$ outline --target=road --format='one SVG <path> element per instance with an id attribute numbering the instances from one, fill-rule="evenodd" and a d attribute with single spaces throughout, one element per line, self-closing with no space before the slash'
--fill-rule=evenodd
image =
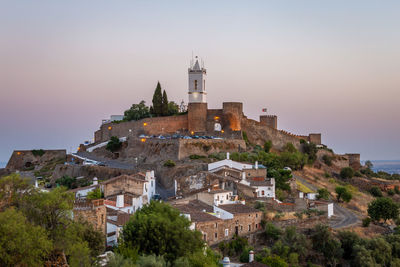
<path id="1" fill-rule="evenodd" d="M 334 203 L 334 215 L 330 220 L 330 226 L 333 228 L 337 229 L 351 226 L 359 222 L 359 218 L 351 211 L 341 206 L 337 203 Z M 312 190 L 316 192 L 317 192 L 318 188 L 303 178 L 299 176 L 295 175 L 292 176 L 297 179 L 306 186 L 310 188 Z"/>
<path id="2" fill-rule="evenodd" d="M 333 228 L 337 229 L 351 226 L 359 222 L 359 218 L 352 212 L 336 203 L 334 203 L 334 216 L 335 217 L 330 220 L 330 226 Z"/>

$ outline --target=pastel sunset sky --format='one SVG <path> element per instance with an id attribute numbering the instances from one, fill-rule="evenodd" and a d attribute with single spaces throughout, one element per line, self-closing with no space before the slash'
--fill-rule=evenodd
<path id="1" fill-rule="evenodd" d="M 193 52 L 204 60 L 208 73 L 207 79 L 209 108 L 220 108 L 224 101 L 243 101 L 245 114 L 256 120 L 264 107 L 269 113 L 278 115 L 278 128 L 298 134 L 322 132 L 322 142 L 340 153 L 352 152 L 361 153 L 361 159 L 400 159 L 400 1 L 337 0 L 333 1 L 310 0 L 276 1 L 104 1 L 46 1 L 2 0 L 0 5 L 0 161 L 7 161 L 13 149 L 56 148 L 75 150 L 80 143 L 93 137 L 93 132 L 99 128 L 102 120 L 113 114 L 122 114 L 124 110 L 143 99 L 149 104 L 157 81 L 167 90 L 170 100 L 187 101 L 187 68 Z"/>

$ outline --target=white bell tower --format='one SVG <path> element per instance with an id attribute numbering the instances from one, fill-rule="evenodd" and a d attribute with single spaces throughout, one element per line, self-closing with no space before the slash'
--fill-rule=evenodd
<path id="1" fill-rule="evenodd" d="M 206 83 L 205 79 L 206 75 L 206 69 L 202 66 L 200 66 L 197 55 L 194 61 L 192 59 L 191 65 L 188 70 L 188 85 L 189 103 L 207 103 L 206 98 L 207 93 L 206 92 Z"/>

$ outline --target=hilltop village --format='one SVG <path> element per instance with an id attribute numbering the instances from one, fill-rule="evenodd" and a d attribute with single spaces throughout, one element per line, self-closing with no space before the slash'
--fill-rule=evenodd
<path id="1" fill-rule="evenodd" d="M 362 252 L 354 250 L 354 255 L 350 253 L 342 233 L 373 241 L 376 234 L 391 234 L 395 232 L 396 214 L 380 215 L 369 208 L 380 196 L 395 202 L 400 200 L 398 179 L 371 172 L 370 165 L 361 166 L 360 154 L 352 153 L 340 155 L 324 145 L 321 133 L 295 134 L 278 128 L 278 115 L 260 115 L 259 121 L 247 118 L 243 111 L 243 102 L 224 102 L 220 109 L 209 109 L 207 102 L 207 71 L 195 57 L 188 68 L 188 104 L 179 106 L 167 100 L 166 92 L 162 93 L 160 83 L 156 88 L 151 107 L 147 107 L 144 102 L 134 105 L 122 115 L 114 115 L 102 121 L 99 129 L 94 132 L 93 142 L 83 142 L 76 153 L 67 154 L 66 150 L 15 150 L 5 169 L 0 169 L 0 176 L 8 177 L 9 184 L 15 176 L 27 178 L 33 188 L 42 194 L 50 194 L 62 188 L 71 198 L 71 220 L 88 222 L 99 234 L 104 246 L 91 260 L 103 266 L 109 266 L 113 254 L 143 256 L 148 254 L 179 266 L 216 266 L 217 262 L 225 266 L 279 266 L 335 266 L 341 262 L 346 266 L 360 266 Z M 214 256 L 197 265 L 189 255 L 183 265 L 178 265 L 179 252 L 162 253 L 156 248 L 128 253 L 129 244 L 135 244 L 138 233 L 132 225 L 146 215 L 167 210 L 168 216 L 175 211 L 187 225 L 187 230 L 198 234 L 203 247 Z M 67 249 L 47 261 L 48 266 L 73 266 L 74 254 Z M 9 187 L 0 185 L 2 196 L 14 197 Z M 146 242 L 156 237 L 149 235 L 134 249 L 144 249 Z M 150 220 L 146 226 L 158 229 L 162 226 Z M 0 202 L 2 209 L 13 203 L 4 200 Z M 370 259 L 377 264 L 382 264 L 370 252 Z M 128 236 L 136 233 L 131 241 Z M 160 234 L 159 239 L 169 235 Z M 389 266 L 388 262 L 378 266 Z"/>

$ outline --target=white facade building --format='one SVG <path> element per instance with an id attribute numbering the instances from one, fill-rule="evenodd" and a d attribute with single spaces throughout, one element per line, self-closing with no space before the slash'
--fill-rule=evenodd
<path id="1" fill-rule="evenodd" d="M 206 89 L 206 78 L 205 80 L 206 74 L 206 69 L 200 66 L 197 56 L 196 57 L 195 62 L 191 64 L 191 65 L 188 70 L 188 85 L 189 103 L 205 103 L 207 102 L 206 97 L 207 96 Z"/>

